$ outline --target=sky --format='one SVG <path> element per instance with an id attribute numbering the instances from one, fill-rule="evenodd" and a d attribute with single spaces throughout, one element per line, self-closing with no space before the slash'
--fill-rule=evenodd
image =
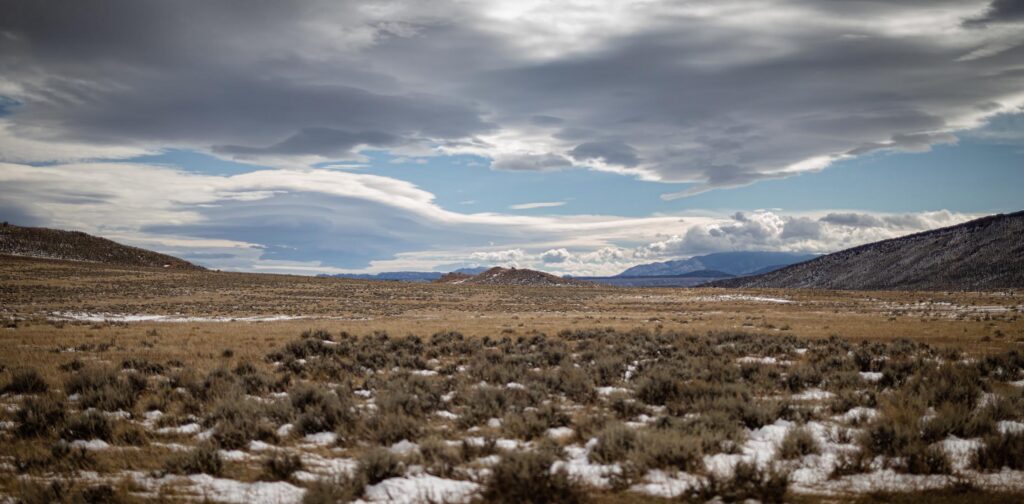
<path id="1" fill-rule="evenodd" d="M 303 274 L 397 271 L 442 271 L 471 266 L 511 265 L 573 275 L 613 275 L 633 265 L 723 251 L 760 250 L 821 253 L 1024 208 L 1024 2 L 1013 0 L 536 1 L 138 0 L 7 0 L 0 21 L 0 219 L 17 224 L 79 230 L 178 256 L 215 269 Z"/>

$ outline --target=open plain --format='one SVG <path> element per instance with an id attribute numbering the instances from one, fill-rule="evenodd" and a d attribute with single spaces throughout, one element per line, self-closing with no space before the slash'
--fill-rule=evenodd
<path id="1" fill-rule="evenodd" d="M 1024 319 L 1024 292 L 894 292 L 573 287 L 524 287 L 376 282 L 295 276 L 140 268 L 5 256 L 0 259 L 0 404 L 0 493 L 25 502 L 179 501 L 276 502 L 398 501 L 403 502 L 543 502 L 747 499 L 776 502 L 916 500 L 1018 502 L 1024 493 Z"/>

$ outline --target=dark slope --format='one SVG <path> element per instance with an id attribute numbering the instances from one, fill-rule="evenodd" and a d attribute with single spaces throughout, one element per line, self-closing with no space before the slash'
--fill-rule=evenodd
<path id="1" fill-rule="evenodd" d="M 20 226 L 5 224 L 0 227 L 0 254 L 9 255 L 132 266 L 184 269 L 203 269 L 200 267 L 175 257 L 139 248 L 122 245 L 110 240 L 90 235 L 82 232 Z"/>
<path id="2" fill-rule="evenodd" d="M 855 289 L 862 290 L 985 290 L 1024 287 L 1024 211 L 986 217 L 958 225 L 859 246 L 793 265 L 762 275 L 716 281 L 705 285 L 719 287 Z"/>

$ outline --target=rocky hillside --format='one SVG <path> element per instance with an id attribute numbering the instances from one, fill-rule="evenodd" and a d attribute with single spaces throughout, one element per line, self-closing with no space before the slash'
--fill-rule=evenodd
<path id="1" fill-rule="evenodd" d="M 20 256 L 133 266 L 184 269 L 203 269 L 200 267 L 175 257 L 139 248 L 122 245 L 110 240 L 90 235 L 82 232 L 18 226 L 5 223 L 0 227 L 0 254 Z"/>
<path id="2" fill-rule="evenodd" d="M 875 290 L 986 290 L 1024 287 L 1024 212 L 986 217 L 958 225 L 869 244 L 831 254 L 762 275 L 716 281 L 706 285 L 722 287 L 850 289 Z"/>
<path id="3" fill-rule="evenodd" d="M 581 286 L 592 285 L 591 283 L 574 279 L 565 278 L 543 272 L 527 269 L 495 267 L 473 276 L 460 273 L 448 273 L 438 281 L 444 283 L 475 285 L 520 285 L 543 286 Z"/>

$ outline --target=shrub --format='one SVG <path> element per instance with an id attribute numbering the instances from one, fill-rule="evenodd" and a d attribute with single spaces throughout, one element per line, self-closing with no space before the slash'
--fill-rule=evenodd
<path id="1" fill-rule="evenodd" d="M 491 474 L 485 483 L 482 495 L 483 502 L 502 504 L 517 504 L 521 503 L 544 504 L 548 503 L 563 504 L 586 502 L 586 493 L 579 485 L 571 481 L 564 470 L 552 471 L 552 465 L 556 460 L 549 452 L 539 451 L 536 452 L 514 452 L 506 454 L 492 469 Z"/>
<path id="2" fill-rule="evenodd" d="M 708 477 L 707 481 L 690 492 L 692 497 L 705 502 L 716 498 L 728 502 L 740 502 L 751 499 L 765 503 L 783 503 L 788 489 L 788 474 L 771 469 L 763 469 L 752 463 L 740 462 L 735 466 L 733 474 L 730 478 L 723 479 L 713 476 Z"/>
<path id="3" fill-rule="evenodd" d="M 351 476 L 341 475 L 326 479 L 320 479 L 309 485 L 307 491 L 303 497 L 302 504 L 336 504 L 342 502 L 352 502 L 362 495 L 366 485 L 361 473 L 357 473 Z"/>
<path id="4" fill-rule="evenodd" d="M 71 417 L 67 422 L 63 430 L 62 435 L 65 439 L 74 440 L 82 439 L 86 440 L 93 439 L 100 439 L 104 441 L 111 441 L 113 429 L 110 421 L 107 417 L 97 412 L 91 412 L 81 413 Z"/>
<path id="5" fill-rule="evenodd" d="M 346 394 L 344 402 L 338 394 L 325 391 L 318 386 L 304 384 L 293 387 L 289 394 L 292 406 L 301 413 L 295 425 L 300 434 L 311 434 L 322 432 L 334 431 L 341 428 L 346 431 L 350 430 L 355 421 L 355 416 L 352 412 L 350 403 Z"/>
<path id="6" fill-rule="evenodd" d="M 46 436 L 61 430 L 66 418 L 66 404 L 52 396 L 27 397 L 22 403 L 20 408 L 15 412 L 15 419 L 18 423 L 17 434 L 21 437 L 26 438 Z"/>
<path id="7" fill-rule="evenodd" d="M 379 412 L 365 422 L 371 439 L 379 443 L 389 445 L 402 440 L 408 440 L 412 441 L 418 438 L 421 426 L 421 422 L 403 414 L 383 414 Z"/>
<path id="8" fill-rule="evenodd" d="M 905 471 L 911 474 L 950 474 L 952 471 L 951 465 L 947 456 L 943 449 L 935 445 L 927 446 L 922 443 L 914 445 L 905 451 Z"/>
<path id="9" fill-rule="evenodd" d="M 456 467 L 464 461 L 459 447 L 451 446 L 442 439 L 435 437 L 431 437 L 420 442 L 419 448 L 421 462 L 428 472 L 443 477 L 450 477 L 455 471 Z"/>
<path id="10" fill-rule="evenodd" d="M 381 447 L 374 447 L 363 454 L 359 459 L 358 466 L 358 470 L 363 476 L 368 485 L 372 485 L 389 478 L 402 476 L 404 473 L 404 466 L 399 457 L 392 453 L 388 449 Z"/>
<path id="11" fill-rule="evenodd" d="M 214 476 L 220 475 L 223 469 L 223 462 L 215 446 L 209 443 L 205 443 L 197 447 L 186 452 L 174 454 L 171 458 L 167 460 L 164 466 L 165 472 L 172 474 L 179 474 L 183 475 L 194 474 L 208 474 Z"/>
<path id="12" fill-rule="evenodd" d="M 264 440 L 274 440 L 276 431 L 263 419 L 261 404 L 239 397 L 223 399 L 217 404 L 206 418 L 205 423 L 213 426 L 213 440 L 223 449 L 240 449 L 246 447 L 253 439 Z"/>
<path id="13" fill-rule="evenodd" d="M 977 452 L 976 464 L 979 469 L 989 471 L 996 471 L 1006 468 L 1017 470 L 1024 469 L 1024 433 L 1018 432 L 1016 433 L 1006 433 L 985 438 L 981 447 Z"/>
<path id="14" fill-rule="evenodd" d="M 628 456 L 634 467 L 644 472 L 650 469 L 677 469 L 690 472 L 703 468 L 701 445 L 700 439 L 682 435 L 675 431 L 664 429 L 642 431 L 632 451 Z"/>
<path id="15" fill-rule="evenodd" d="M 80 394 L 80 405 L 84 408 L 95 408 L 108 411 L 125 410 L 131 409 L 138 397 L 147 388 L 145 377 L 135 372 L 121 373 L 111 367 L 87 367 L 72 375 L 66 382 L 65 387 L 69 394 Z"/>
<path id="16" fill-rule="evenodd" d="M 636 431 L 621 424 L 613 424 L 599 433 L 597 437 L 597 442 L 591 451 L 589 457 L 592 461 L 604 464 L 609 464 L 624 460 L 637 447 L 639 436 Z"/>
<path id="17" fill-rule="evenodd" d="M 785 459 L 793 459 L 802 457 L 807 455 L 820 453 L 820 449 L 816 440 L 810 430 L 805 427 L 793 427 L 788 430 L 779 447 L 778 453 L 780 458 Z"/>
<path id="18" fill-rule="evenodd" d="M 34 394 L 47 392 L 49 388 L 47 383 L 35 369 L 24 369 L 14 373 L 9 383 L 2 388 L 2 393 L 27 394 Z"/>
<path id="19" fill-rule="evenodd" d="M 263 461 L 263 470 L 262 479 L 270 481 L 281 481 L 288 480 L 294 472 L 301 470 L 303 466 L 301 459 L 298 455 L 279 450 L 266 457 Z"/>

